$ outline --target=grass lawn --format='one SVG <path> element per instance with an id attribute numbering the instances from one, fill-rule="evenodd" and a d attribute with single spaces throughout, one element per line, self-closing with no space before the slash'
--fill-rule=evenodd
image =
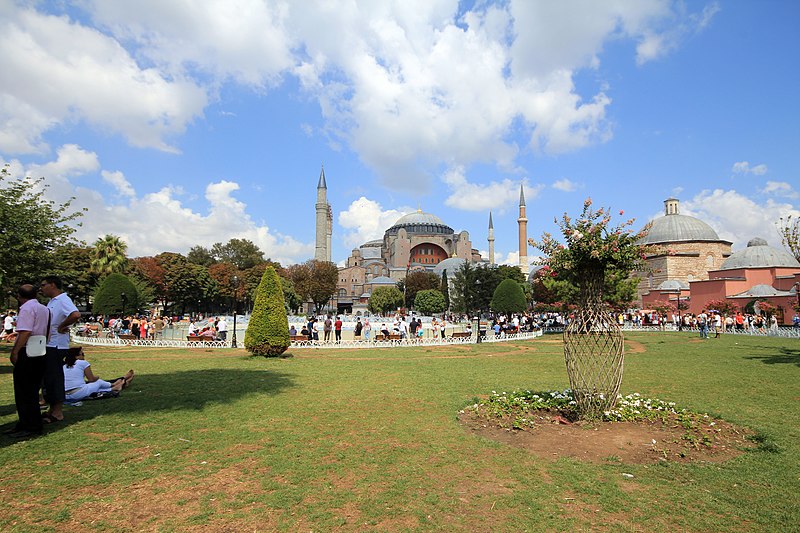
<path id="1" fill-rule="evenodd" d="M 628 351 L 622 390 L 667 400 L 759 431 L 778 447 L 777 453 L 756 449 L 722 464 L 586 464 L 570 459 L 551 460 L 468 434 L 456 420 L 457 412 L 479 394 L 518 388 L 562 389 L 568 386 L 559 336 L 523 342 L 435 348 L 355 350 L 296 350 L 293 357 L 278 359 L 252 358 L 242 350 L 85 349 L 96 375 L 112 378 L 134 367 L 138 377 L 122 397 L 65 408 L 67 422 L 48 427 L 45 437 L 22 442 L 0 436 L 0 530 L 26 531 L 91 529 L 156 530 L 379 530 L 522 531 L 526 530 L 751 531 L 798 531 L 800 521 L 800 341 L 732 336 L 701 341 L 689 333 L 627 334 L 639 349 Z M 0 367 L 0 429 L 7 429 L 16 419 L 7 346 Z"/>

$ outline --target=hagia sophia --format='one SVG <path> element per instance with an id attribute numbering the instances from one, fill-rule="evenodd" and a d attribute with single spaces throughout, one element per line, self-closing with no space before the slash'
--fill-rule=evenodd
<path id="1" fill-rule="evenodd" d="M 669 198 L 664 202 L 665 214 L 654 219 L 643 243 L 648 246 L 647 271 L 634 273 L 640 279 L 637 304 L 646 309 L 658 302 L 687 303 L 687 313 L 698 313 L 707 308 L 709 302 L 723 300 L 733 303 L 743 311 L 757 301 L 768 301 L 777 307 L 780 324 L 791 324 L 795 305 L 800 305 L 800 262 L 786 250 L 772 247 L 761 237 L 753 237 L 744 249 L 732 253 L 732 242 L 721 239 L 712 227 L 697 218 L 680 214 L 679 199 Z M 438 217 L 420 209 L 398 219 L 384 234 L 382 239 L 369 241 L 352 250 L 344 266 L 339 268 L 339 283 L 331 304 L 340 312 L 365 312 L 370 294 L 378 286 L 393 286 L 411 271 L 431 271 L 440 277 L 445 271 L 449 277 L 465 262 L 494 266 L 494 230 L 491 212 L 488 219 L 488 258 L 483 258 L 473 244 L 467 231 L 457 232 Z M 332 209 L 327 200 L 327 185 L 323 167 L 317 187 L 315 260 L 331 261 Z M 518 227 L 519 241 L 519 267 L 529 280 L 538 268 L 531 267 L 527 255 L 527 221 L 524 191 L 520 186 Z"/>

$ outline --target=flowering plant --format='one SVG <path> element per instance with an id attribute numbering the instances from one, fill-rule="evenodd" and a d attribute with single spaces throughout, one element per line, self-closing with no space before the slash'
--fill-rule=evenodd
<path id="1" fill-rule="evenodd" d="M 641 232 L 635 233 L 629 229 L 635 219 L 631 219 L 612 227 L 610 210 L 603 208 L 593 210 L 591 198 L 584 201 L 582 214 L 575 221 L 565 212 L 561 221 L 555 220 L 566 242 L 564 244 L 548 232 L 544 233 L 540 240 L 529 239 L 528 244 L 540 250 L 548 257 L 542 261 L 550 270 L 551 276 L 580 285 L 589 270 L 601 274 L 608 270 L 613 269 L 626 275 L 635 270 L 644 270 L 645 247 L 639 243 L 649 229 L 649 224 Z M 619 211 L 619 215 L 624 215 L 624 211 Z"/>

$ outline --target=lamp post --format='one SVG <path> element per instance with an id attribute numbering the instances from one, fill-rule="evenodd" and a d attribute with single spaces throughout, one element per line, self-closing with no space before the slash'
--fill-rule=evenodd
<path id="1" fill-rule="evenodd" d="M 678 315 L 678 331 L 682 333 L 682 321 L 680 299 L 680 288 L 677 293 L 677 306 L 676 304 Z"/>
<path id="2" fill-rule="evenodd" d="M 475 330 L 476 339 L 476 343 L 481 343 L 480 330 L 480 317 L 481 313 L 480 306 L 478 306 L 479 308 L 477 312 L 476 321 L 477 322 Z M 476 300 L 481 298 L 480 288 L 481 284 L 481 280 L 476 278 L 475 282 L 476 290 Z"/>
<path id="3" fill-rule="evenodd" d="M 238 276 L 234 275 L 232 279 L 234 291 L 233 294 L 233 329 L 231 341 L 231 348 L 237 348 L 237 338 L 236 334 L 237 316 L 237 312 L 239 280 Z"/>
<path id="4" fill-rule="evenodd" d="M 120 295 L 121 300 L 122 304 L 122 318 L 124 318 L 125 314 L 125 310 L 127 302 L 128 299 L 126 294 L 123 291 Z"/>

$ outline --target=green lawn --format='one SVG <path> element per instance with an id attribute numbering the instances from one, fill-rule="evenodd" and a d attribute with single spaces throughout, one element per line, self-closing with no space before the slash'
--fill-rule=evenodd
<path id="1" fill-rule="evenodd" d="M 694 334 L 629 334 L 645 351 L 627 355 L 622 391 L 657 397 L 755 429 L 778 445 L 779 452 L 751 451 L 723 464 L 594 465 L 566 459 L 552 461 L 466 433 L 456 421 L 456 412 L 474 397 L 494 390 L 567 388 L 559 336 L 524 342 L 437 348 L 295 351 L 293 357 L 278 359 L 251 358 L 242 350 L 85 349 L 96 374 L 112 378 L 134 367 L 138 377 L 121 398 L 91 402 L 64 409 L 68 421 L 48 429 L 44 437 L 19 443 L 0 436 L 0 529 L 25 531 L 91 529 L 158 530 L 432 530 L 470 531 L 577 530 L 701 531 L 744 530 L 797 531 L 800 521 L 800 341 L 732 336 L 701 342 Z M 5 430 L 15 421 L 11 370 L 6 347 L 0 367 L 0 423 Z"/>

